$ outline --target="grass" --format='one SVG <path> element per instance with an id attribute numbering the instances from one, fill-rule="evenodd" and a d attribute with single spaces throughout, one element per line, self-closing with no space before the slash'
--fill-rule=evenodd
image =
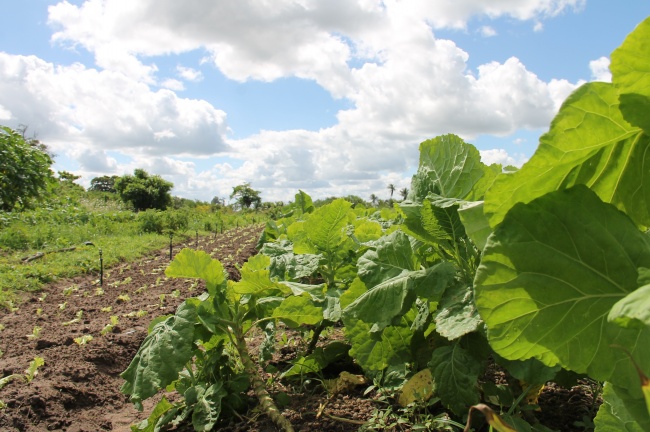
<path id="1" fill-rule="evenodd" d="M 43 285 L 61 278 L 68 278 L 83 274 L 100 274 L 99 250 L 102 250 L 104 268 L 109 268 L 121 262 L 133 261 L 154 250 L 166 247 L 170 242 L 168 225 L 173 222 L 174 242 L 191 239 L 197 234 L 205 235 L 239 226 L 245 226 L 267 218 L 262 214 L 244 214 L 227 211 L 212 213 L 208 205 L 161 212 L 150 211 L 138 213 L 131 212 L 112 194 L 88 192 L 73 188 L 61 190 L 54 198 L 35 209 L 21 212 L 0 212 L 0 307 L 9 307 L 18 302 L 20 292 L 38 292 Z M 44 253 L 44 257 L 24 263 L 25 258 L 37 253 Z M 58 251 L 75 246 L 75 251 Z"/>

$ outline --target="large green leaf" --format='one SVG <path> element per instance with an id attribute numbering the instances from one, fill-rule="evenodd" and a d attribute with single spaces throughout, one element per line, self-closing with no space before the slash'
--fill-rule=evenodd
<path id="1" fill-rule="evenodd" d="M 347 318 L 344 315 L 345 333 L 351 344 L 350 354 L 366 372 L 386 370 L 386 368 L 403 366 L 412 360 L 410 342 L 413 334 L 407 322 L 403 322 L 398 326 L 390 326 L 377 333 L 370 333 L 370 325 L 354 318 Z"/>
<path id="2" fill-rule="evenodd" d="M 196 308 L 193 303 L 183 302 L 178 308 L 176 314 L 157 324 L 152 331 L 145 339 L 129 366 L 121 375 L 126 381 L 121 388 L 122 392 L 129 395 L 132 401 L 137 404 L 151 396 L 177 379 L 179 373 L 191 358 L 193 354 L 193 346 L 194 326 L 197 319 Z"/>
<path id="3" fill-rule="evenodd" d="M 458 283 L 447 288 L 438 306 L 435 317 L 436 331 L 450 341 L 477 330 L 482 321 L 474 304 L 472 287 L 463 286 L 465 285 Z"/>
<path id="4" fill-rule="evenodd" d="M 175 256 L 173 260 L 164 272 L 168 277 L 199 278 L 206 281 L 207 288 L 212 296 L 216 296 L 217 287 L 226 282 L 226 274 L 222 264 L 203 251 L 198 251 L 186 248 Z"/>
<path id="5" fill-rule="evenodd" d="M 532 158 L 519 171 L 498 176 L 491 188 L 487 191 L 484 206 L 492 227 L 496 227 L 503 219 L 509 209 L 519 202 L 526 203 L 549 192 L 583 184 L 595 191 L 603 201 L 611 203 L 627 213 L 638 224 L 650 227 L 650 139 L 642 130 L 627 123 L 618 107 L 620 97 L 614 86 L 608 83 L 592 82 L 582 86 L 567 98 L 551 125 L 549 132 L 541 136 L 539 146 Z"/>
<path id="6" fill-rule="evenodd" d="M 473 187 L 484 174 L 484 166 L 480 161 L 480 156 L 478 151 L 473 145 L 467 144 L 456 135 L 448 134 L 425 141 L 420 144 L 420 159 L 418 171 L 413 178 L 409 198 L 419 202 L 423 201 L 431 192 L 449 198 L 465 198 L 471 191 Z"/>
<path id="7" fill-rule="evenodd" d="M 603 401 L 594 420 L 595 428 L 595 432 L 642 432 L 648 429 L 643 429 L 640 425 L 629 412 L 623 399 L 620 398 L 614 390 L 612 384 L 606 384 L 602 395 Z"/>
<path id="8" fill-rule="evenodd" d="M 625 328 L 637 328 L 650 327 L 650 285 L 645 285 L 629 294 L 614 305 L 609 314 L 608 320 Z"/>
<path id="9" fill-rule="evenodd" d="M 637 268 L 650 265 L 650 240 L 623 214 L 611 205 L 603 203 L 592 191 L 582 185 L 573 188 L 548 194 L 527 204 L 516 204 L 488 240 L 474 284 L 476 306 L 487 325 L 490 344 L 498 354 L 508 359 L 524 359 L 535 357 L 551 367 L 557 364 L 580 373 L 588 373 L 597 380 L 609 380 L 628 389 L 639 385 L 635 370 L 622 351 L 610 345 L 623 345 L 642 363 L 650 363 L 650 331 L 643 329 L 626 330 L 608 322 L 607 315 L 615 303 L 637 288 Z"/>
<path id="10" fill-rule="evenodd" d="M 352 303 L 344 309 L 343 315 L 352 318 L 358 318 L 365 322 L 373 324 L 371 330 L 373 332 L 377 332 L 390 324 L 394 318 L 405 314 L 411 307 L 416 299 L 415 286 L 414 282 L 415 278 L 424 276 L 423 272 L 412 272 L 404 271 L 402 274 L 387 280 L 372 288 L 365 292 Z"/>
<path id="11" fill-rule="evenodd" d="M 646 134 L 650 134 L 650 118 L 648 114 L 650 110 L 650 45 L 648 41 L 650 37 L 650 18 L 647 18 L 626 38 L 622 45 L 612 53 L 610 68 L 612 72 L 612 81 L 620 93 L 621 109 L 627 121 L 634 125 L 643 128 Z"/>
<path id="12" fill-rule="evenodd" d="M 492 231 L 489 221 L 484 212 L 484 201 L 477 201 L 475 202 L 466 202 L 461 205 L 458 211 L 459 216 L 465 228 L 465 231 L 468 236 L 479 249 L 483 250 L 488 238 Z"/>
<path id="13" fill-rule="evenodd" d="M 354 214 L 351 210 L 351 203 L 343 199 L 338 199 L 315 210 L 301 226 L 302 229 L 291 230 L 294 224 L 289 229 L 289 238 L 294 241 L 294 253 L 322 253 L 326 252 L 333 253 L 337 250 L 338 246 L 348 238 L 345 228 L 349 221 L 353 219 Z M 292 234 L 297 234 L 301 234 L 292 238 Z"/>
<path id="14" fill-rule="evenodd" d="M 221 383 L 217 383 L 212 385 L 199 396 L 194 408 L 192 416 L 192 424 L 195 431 L 211 431 L 218 420 L 222 409 L 222 400 L 228 394 Z"/>
<path id="15" fill-rule="evenodd" d="M 457 343 L 451 346 L 444 346 L 434 350 L 429 364 L 437 394 L 443 404 L 459 416 L 465 415 L 470 407 L 480 401 L 477 382 L 479 375 L 482 371 L 482 365 Z"/>
<path id="16" fill-rule="evenodd" d="M 311 298 L 307 295 L 302 295 L 300 296 L 289 296 L 275 309 L 272 316 L 280 319 L 294 327 L 302 325 L 314 325 L 319 323 L 323 318 L 323 312 L 322 308 L 315 306 Z"/>
<path id="17" fill-rule="evenodd" d="M 294 205 L 297 210 L 297 215 L 299 216 L 304 214 L 313 212 L 315 207 L 314 206 L 311 198 L 308 194 L 301 190 L 295 195 L 295 200 Z"/>
<path id="18" fill-rule="evenodd" d="M 359 259 L 357 263 L 359 278 L 365 283 L 367 287 L 373 287 L 386 280 L 399 275 L 405 270 L 417 270 L 417 259 L 412 248 L 412 244 L 410 238 L 404 233 L 400 231 L 395 231 L 389 235 L 381 238 L 374 243 L 374 249 L 370 249 L 363 255 Z"/>

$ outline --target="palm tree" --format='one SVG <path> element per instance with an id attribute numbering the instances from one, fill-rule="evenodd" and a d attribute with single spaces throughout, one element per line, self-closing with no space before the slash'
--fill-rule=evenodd
<path id="1" fill-rule="evenodd" d="M 373 193 L 373 194 L 370 195 L 370 199 L 373 206 L 375 206 L 377 202 L 378 198 L 378 196 Z"/>
<path id="2" fill-rule="evenodd" d="M 395 185 L 391 183 L 391 184 L 388 185 L 387 188 L 390 192 L 390 199 L 392 200 L 393 193 L 394 193 L 396 189 Z"/>
<path id="3" fill-rule="evenodd" d="M 404 188 L 400 190 L 400 194 L 404 200 L 406 199 L 409 193 L 409 189 L 408 188 Z"/>

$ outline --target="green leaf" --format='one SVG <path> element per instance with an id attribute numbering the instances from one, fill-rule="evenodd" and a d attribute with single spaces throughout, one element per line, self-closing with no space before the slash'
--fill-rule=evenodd
<path id="1" fill-rule="evenodd" d="M 465 415 L 470 406 L 477 404 L 480 400 L 477 383 L 478 377 L 482 370 L 482 365 L 458 344 L 450 346 L 444 346 L 434 350 L 429 364 L 438 396 L 443 404 L 459 416 Z"/>
<path id="2" fill-rule="evenodd" d="M 121 387 L 121 391 L 129 396 L 134 403 L 138 404 L 143 400 L 152 396 L 159 390 L 177 379 L 179 373 L 191 358 L 193 354 L 193 347 L 194 325 L 197 319 L 196 308 L 192 303 L 183 302 L 178 308 L 175 315 L 156 325 L 150 334 L 146 337 L 138 351 L 128 367 L 121 375 L 126 381 Z"/>
<path id="3" fill-rule="evenodd" d="M 420 157 L 419 168 L 412 181 L 410 196 L 421 202 L 431 193 L 450 198 L 465 198 L 471 191 L 473 187 L 484 175 L 484 170 L 478 150 L 474 146 L 465 143 L 462 139 L 455 135 L 449 134 L 425 141 L 420 144 Z"/>
<path id="4" fill-rule="evenodd" d="M 463 224 L 467 235 L 480 250 L 484 249 L 487 239 L 492 232 L 488 217 L 484 213 L 484 201 L 477 201 L 475 202 L 466 202 L 459 207 L 458 214 Z"/>
<path id="5" fill-rule="evenodd" d="M 497 363 L 507 369 L 510 374 L 517 379 L 524 382 L 529 385 L 541 385 L 554 379 L 557 373 L 561 370 L 561 366 L 550 367 L 533 358 L 523 361 L 511 360 L 507 360 L 501 357 L 497 356 L 496 361 Z"/>
<path id="6" fill-rule="evenodd" d="M 282 374 L 282 378 L 288 378 L 296 376 L 303 376 L 312 373 L 319 372 L 330 364 L 345 357 L 351 348 L 350 345 L 339 341 L 334 341 L 323 347 L 317 347 L 312 354 L 300 358 L 293 362 L 293 366 Z"/>
<path id="7" fill-rule="evenodd" d="M 602 395 L 603 401 L 594 420 L 595 428 L 596 432 L 619 432 L 623 431 L 630 432 L 642 432 L 648 429 L 643 429 L 628 410 L 624 401 L 617 394 L 611 384 L 606 384 Z"/>
<path id="8" fill-rule="evenodd" d="M 476 307 L 487 325 L 490 344 L 497 353 L 508 359 L 524 359 L 535 357 L 548 366 L 560 365 L 579 373 L 587 373 L 596 380 L 608 380 L 628 389 L 638 385 L 638 378 L 635 370 L 622 351 L 611 347 L 616 344 L 626 347 L 641 363 L 650 362 L 650 331 L 643 329 L 626 330 L 607 322 L 607 315 L 616 302 L 637 288 L 637 268 L 650 265 L 650 238 L 642 233 L 627 217 L 611 205 L 603 203 L 592 191 L 582 185 L 573 188 L 548 194 L 527 204 L 516 204 L 489 239 L 474 283 Z"/>
<path id="9" fill-rule="evenodd" d="M 343 310 L 352 303 L 361 295 L 367 291 L 367 289 L 365 285 L 359 278 L 355 278 L 347 290 L 346 289 L 340 297 L 340 306 Z"/>
<path id="10" fill-rule="evenodd" d="M 301 190 L 294 196 L 295 198 L 294 205 L 298 211 L 297 212 L 297 216 L 313 212 L 315 207 L 314 206 L 311 198 L 308 194 Z"/>
<path id="11" fill-rule="evenodd" d="M 315 285 L 305 284 L 294 282 L 281 281 L 283 282 L 279 282 L 290 289 L 294 296 L 300 296 L 306 293 L 315 301 L 324 301 L 325 299 L 326 284 L 321 284 Z"/>
<path id="12" fill-rule="evenodd" d="M 644 327 L 650 327 L 650 285 L 645 285 L 629 294 L 614 305 L 609 313 L 608 321 L 625 328 L 635 328 L 640 329 Z"/>
<path id="13" fill-rule="evenodd" d="M 534 155 L 519 171 L 498 176 L 486 194 L 484 207 L 493 228 L 502 221 L 509 209 L 519 202 L 526 203 L 549 192 L 569 188 L 575 185 L 583 184 L 594 190 L 603 201 L 614 204 L 629 215 L 639 225 L 650 226 L 650 150 L 650 138 L 637 127 L 630 125 L 623 117 L 618 107 L 619 97 L 615 87 L 608 83 L 592 82 L 582 86 L 567 98 L 550 126 L 550 130 L 540 138 L 540 143 Z"/>
<path id="14" fill-rule="evenodd" d="M 174 405 L 172 404 L 163 396 L 161 400 L 156 405 L 148 418 L 142 421 L 136 425 L 131 425 L 131 432 L 155 432 L 161 425 L 158 424 L 159 421 L 166 413 L 174 408 Z"/>
<path id="15" fill-rule="evenodd" d="M 349 353 L 366 372 L 381 371 L 385 369 L 401 367 L 412 360 L 410 345 L 412 332 L 403 318 L 400 326 L 390 326 L 377 333 L 370 333 L 370 325 L 354 318 L 347 318 L 343 316 L 345 333 L 352 346 Z"/>
<path id="16" fill-rule="evenodd" d="M 383 236 L 383 232 L 382 227 L 380 223 L 366 219 L 358 219 L 353 221 L 354 229 L 354 235 L 360 243 L 365 243 L 371 241 L 376 240 Z"/>
<path id="17" fill-rule="evenodd" d="M 360 257 L 357 263 L 359 277 L 367 286 L 372 288 L 382 282 L 397 276 L 401 274 L 404 270 L 417 270 L 417 258 L 413 251 L 410 238 L 404 233 L 400 231 L 396 231 L 379 239 L 374 244 L 374 249 L 370 249 Z"/>
<path id="18" fill-rule="evenodd" d="M 315 306 L 313 302 L 309 296 L 290 296 L 285 299 L 274 311 L 272 316 L 280 319 L 293 327 L 296 327 L 302 325 L 314 325 L 319 323 L 323 318 L 323 310 L 319 307 Z"/>
<path id="19" fill-rule="evenodd" d="M 211 431 L 218 420 L 221 412 L 222 403 L 222 399 L 227 396 L 227 392 L 221 383 L 217 383 L 210 386 L 198 399 L 194 407 L 194 410 L 192 416 L 192 424 L 195 431 Z"/>
<path id="20" fill-rule="evenodd" d="M 164 272 L 169 277 L 197 278 L 205 280 L 208 290 L 212 296 L 216 296 L 217 287 L 223 284 L 226 280 L 226 274 L 222 264 L 203 251 L 198 251 L 186 248 L 175 256 L 173 260 Z"/>
<path id="21" fill-rule="evenodd" d="M 401 316 L 409 310 L 416 298 L 416 294 L 414 288 L 414 272 L 406 271 L 400 275 L 385 281 L 371 289 L 365 292 L 352 303 L 343 310 L 343 315 L 352 318 L 357 318 L 365 322 L 373 324 L 371 331 L 376 332 L 389 325 L 395 317 Z"/>
<path id="22" fill-rule="evenodd" d="M 472 287 L 463 286 L 462 284 L 456 284 L 447 288 L 439 303 L 435 318 L 436 331 L 450 341 L 477 330 L 482 321 L 474 304 L 473 293 Z"/>
<path id="23" fill-rule="evenodd" d="M 292 238 L 292 231 L 289 229 L 289 238 L 294 241 L 294 252 L 299 253 L 322 253 L 327 252 L 331 253 L 335 252 L 339 245 L 345 241 L 348 237 L 345 228 L 350 220 L 352 220 L 354 214 L 351 210 L 351 203 L 343 199 L 337 199 L 330 203 L 315 210 L 302 225 L 302 230 L 305 234 Z"/>
<path id="24" fill-rule="evenodd" d="M 621 46 L 612 53 L 610 68 L 612 75 L 612 82 L 620 93 L 621 109 L 627 121 L 645 130 L 646 134 L 650 134 L 650 120 L 647 114 L 650 110 L 650 46 L 647 42 L 650 37 L 650 18 L 647 18 L 637 26 L 635 30 L 629 34 Z"/>

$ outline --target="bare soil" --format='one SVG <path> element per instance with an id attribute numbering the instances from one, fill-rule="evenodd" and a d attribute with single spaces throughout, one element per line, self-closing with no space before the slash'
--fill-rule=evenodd
<path id="1" fill-rule="evenodd" d="M 149 322 L 157 316 L 173 313 L 184 298 L 199 295 L 205 287 L 190 280 L 165 278 L 164 271 L 169 261 L 169 249 L 161 249 L 135 262 L 122 264 L 105 272 L 103 286 L 99 286 L 98 275 L 87 275 L 50 284 L 41 292 L 27 296 L 17 311 L 0 310 L 0 323 L 5 327 L 0 333 L 0 371 L 3 377 L 24 372 L 35 357 L 42 357 L 45 363 L 31 383 L 15 380 L 0 389 L 0 398 L 7 406 L 0 411 L 0 431 L 64 431 L 69 432 L 130 431 L 130 425 L 145 419 L 158 399 L 146 400 L 144 412 L 138 412 L 119 390 L 123 382 L 119 374 L 126 369 L 146 335 Z M 367 385 L 353 387 L 329 396 L 318 380 L 281 382 L 276 375 L 266 374 L 272 394 L 297 431 L 356 431 L 373 416 L 373 412 L 388 406 L 374 391 L 364 395 Z M 535 414 L 546 426 L 563 432 L 589 430 L 589 419 L 593 417 L 593 400 L 589 386 L 581 385 L 566 389 L 552 384 L 547 386 L 538 399 L 541 410 Z M 215 237 L 206 237 L 173 246 L 175 253 L 185 246 L 204 250 L 221 260 L 233 280 L 240 279 L 236 268 L 257 252 L 254 247 L 262 228 L 258 225 L 230 231 Z M 221 423 L 217 430 L 231 432 L 265 432 L 278 430 L 267 417 L 256 411 L 256 400 L 250 392 L 250 410 Z M 281 345 L 270 364 L 279 370 L 288 367 L 306 342 L 287 331 L 288 341 Z M 350 362 L 325 371 L 324 378 L 335 378 L 343 370 L 360 373 Z M 101 334 L 113 315 L 120 320 L 111 333 Z M 261 338 L 253 335 L 248 341 L 251 353 L 255 355 Z M 83 346 L 74 339 L 89 334 L 94 338 Z M 397 425 L 390 428 L 368 430 L 411 430 L 406 425 Z M 326 338 L 342 338 L 340 331 L 334 330 Z M 190 426 L 181 426 L 178 431 L 191 431 Z M 33 336 L 35 327 L 41 327 L 38 337 Z"/>

